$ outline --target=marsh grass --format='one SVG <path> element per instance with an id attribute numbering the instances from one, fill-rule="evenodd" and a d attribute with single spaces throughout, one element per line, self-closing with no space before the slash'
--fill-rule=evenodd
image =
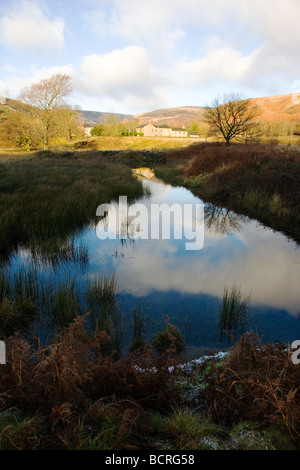
<path id="1" fill-rule="evenodd" d="M 88 280 L 87 287 L 87 306 L 89 314 L 89 321 L 93 332 L 94 331 L 105 331 L 111 338 L 109 345 L 105 345 L 106 348 L 104 352 L 115 350 L 118 355 L 121 351 L 125 328 L 123 315 L 116 301 L 116 277 L 114 274 L 110 276 L 103 275 L 96 277 L 92 280 Z"/>
<path id="2" fill-rule="evenodd" d="M 119 195 L 127 195 L 129 199 L 142 196 L 144 192 L 142 183 L 134 178 L 129 168 L 118 162 L 109 162 L 98 153 L 91 158 L 79 158 L 76 154 L 66 158 L 47 152 L 28 160 L 10 161 L 0 164 L 0 237 L 1 241 L 0 254 L 4 260 L 21 245 L 37 252 L 49 252 L 51 257 L 73 257 L 67 244 L 67 238 L 90 223 L 97 224 L 96 211 L 98 205 L 118 199 Z"/>
<path id="3" fill-rule="evenodd" d="M 26 271 L 25 269 L 21 268 L 18 273 L 15 273 L 13 277 L 2 271 L 0 271 L 0 337 L 5 338 L 10 335 L 19 330 L 26 330 L 29 326 L 32 320 L 37 313 L 37 306 L 36 302 L 38 295 L 38 281 L 35 271 Z"/>
<path id="4" fill-rule="evenodd" d="M 141 150 L 158 150 L 171 149 L 185 147 L 194 143 L 195 143 L 195 139 L 189 138 L 173 138 L 129 137 L 125 136 L 121 137 L 111 137 L 101 136 L 99 137 L 94 137 L 81 141 L 77 142 L 68 147 L 70 150 L 79 149 L 92 149 L 104 151 L 109 150 L 132 150 L 136 151 Z"/>
<path id="5" fill-rule="evenodd" d="M 214 203 L 256 219 L 273 228 L 282 231 L 296 240 L 300 241 L 300 165 L 299 150 L 298 146 L 276 145 L 271 142 L 267 144 L 256 143 L 250 144 L 232 144 L 228 146 L 220 142 L 211 142 L 192 145 L 186 148 L 166 152 L 166 164 L 153 166 L 156 175 L 168 183 L 185 186 L 205 201 Z"/>
<path id="6" fill-rule="evenodd" d="M 132 311 L 133 329 L 131 343 L 129 349 L 131 353 L 140 349 L 146 345 L 146 341 L 145 336 L 146 338 L 147 316 L 146 309 L 142 309 L 139 305 Z"/>
<path id="7" fill-rule="evenodd" d="M 0 270 L 0 335 L 2 340 L 18 331 L 26 333 L 32 323 L 36 318 L 37 324 L 46 322 L 54 331 L 59 331 L 64 327 L 68 325 L 79 315 L 87 315 L 89 319 L 89 327 L 91 332 L 102 330 L 111 335 L 113 347 L 119 351 L 121 347 L 124 331 L 122 315 L 116 301 L 116 279 L 114 275 L 96 277 L 93 281 L 67 273 L 61 278 L 57 278 L 54 273 L 45 277 L 35 268 L 29 269 L 23 266 L 13 274 L 8 271 Z"/>
<path id="8" fill-rule="evenodd" d="M 70 277 L 60 282 L 56 288 L 52 293 L 51 298 L 51 311 L 54 323 L 62 327 L 66 326 L 74 320 L 76 316 L 82 313 L 80 304 L 80 300 L 77 285 L 74 277 Z"/>
<path id="9" fill-rule="evenodd" d="M 43 426 L 41 417 L 25 415 L 23 417 L 18 410 L 12 408 L 0 413 L 0 450 L 21 450 L 30 447 L 30 442 L 34 441 L 38 442 L 38 435 Z"/>
<path id="10" fill-rule="evenodd" d="M 249 304 L 251 300 L 251 295 L 246 296 L 242 296 L 240 288 L 235 285 L 230 289 L 225 285 L 221 304 L 219 301 L 219 324 L 218 329 L 220 333 L 220 339 L 226 336 L 229 340 L 234 338 L 234 336 L 244 334 L 249 322 Z"/>
<path id="11" fill-rule="evenodd" d="M 87 243 L 81 240 L 77 242 L 74 237 L 67 238 L 65 237 L 58 237 L 45 240 L 36 241 L 34 240 L 28 243 L 27 247 L 22 247 L 30 253 L 33 262 L 35 266 L 39 266 L 50 267 L 55 270 L 62 267 L 67 267 L 74 264 L 78 269 L 85 270 L 89 262 L 89 248 Z"/>

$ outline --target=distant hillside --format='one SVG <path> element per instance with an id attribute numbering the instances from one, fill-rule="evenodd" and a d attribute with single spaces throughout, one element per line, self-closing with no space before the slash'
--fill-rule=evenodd
<path id="1" fill-rule="evenodd" d="M 150 122 L 157 124 L 167 124 L 180 127 L 189 125 L 192 121 L 200 122 L 202 118 L 205 108 L 201 107 L 185 106 L 186 107 L 167 108 L 169 109 L 161 109 L 149 112 L 146 112 L 136 115 L 135 118 L 138 119 L 140 124 L 144 124 Z"/>
<path id="2" fill-rule="evenodd" d="M 24 112 L 32 107 L 31 105 L 23 103 L 19 101 L 8 98 L 2 98 L 3 102 L 2 100 L 1 104 L 6 107 L 12 111 L 17 111 Z"/>
<path id="3" fill-rule="evenodd" d="M 259 119 L 269 123 L 280 123 L 284 121 L 288 122 L 295 121 L 300 121 L 300 104 L 294 104 L 292 99 L 294 95 L 290 94 L 283 95 L 280 95 L 251 99 L 252 104 L 258 106 L 261 113 Z M 162 124 L 166 123 L 175 126 L 186 126 L 195 121 L 199 123 L 203 120 L 203 115 L 205 111 L 205 107 L 197 107 L 187 106 L 185 107 L 181 107 L 165 109 L 161 109 L 136 115 L 135 118 L 139 120 L 139 124 L 144 124 L 150 122 L 154 124 Z"/>
<path id="4" fill-rule="evenodd" d="M 261 113 L 259 118 L 269 121 L 274 121 L 276 122 L 286 120 L 291 120 L 300 119 L 300 104 L 293 104 L 293 94 L 286 94 L 284 95 L 279 95 L 267 97 L 258 98 L 254 98 L 251 100 L 253 104 L 259 106 Z M 300 96 L 299 99 L 300 102 Z"/>
<path id="5" fill-rule="evenodd" d="M 105 121 L 105 118 L 108 118 L 112 116 L 119 121 L 130 120 L 134 119 L 134 116 L 129 114 L 112 113 L 82 110 L 80 110 L 79 115 L 79 120 L 83 126 L 85 122 L 93 126 L 94 126 Z M 19 111 L 23 112 L 33 107 L 31 105 L 25 104 L 19 101 L 8 98 L 1 98 L 0 105 L 6 107 L 12 111 Z"/>
<path id="6" fill-rule="evenodd" d="M 105 123 L 105 120 L 112 116 L 119 121 L 130 120 L 137 120 L 141 125 L 149 122 L 160 125 L 167 124 L 176 127 L 180 127 L 187 126 L 193 122 L 201 123 L 203 119 L 203 115 L 206 107 L 188 106 L 163 109 L 160 109 L 148 112 L 144 112 L 136 115 L 82 110 L 79 114 L 79 118 L 82 125 L 85 124 L 92 127 L 100 123 Z M 251 99 L 252 104 L 258 106 L 260 110 L 259 120 L 272 124 L 274 123 L 279 124 L 283 122 L 300 124 L 300 104 L 293 104 L 293 94 L 285 94 Z M 12 99 L 6 98 L 5 104 L 9 109 L 17 111 L 23 111 L 30 108 L 31 106 Z"/>
<path id="7" fill-rule="evenodd" d="M 134 116 L 129 114 L 110 113 L 106 112 L 89 111 L 85 110 L 81 110 L 79 114 L 79 118 L 83 125 L 85 122 L 87 125 L 94 126 L 100 123 L 104 123 L 106 119 L 110 119 L 108 118 L 113 117 L 116 119 L 121 122 L 125 120 L 130 120 L 134 119 Z"/>

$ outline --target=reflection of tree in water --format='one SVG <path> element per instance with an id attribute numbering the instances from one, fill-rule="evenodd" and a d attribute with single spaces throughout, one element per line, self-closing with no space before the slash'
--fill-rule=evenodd
<path id="1" fill-rule="evenodd" d="M 246 217 L 238 214 L 228 209 L 216 206 L 210 203 L 205 204 L 204 212 L 205 216 L 205 221 L 206 225 L 209 229 L 213 229 L 215 233 L 230 234 L 232 231 L 239 232 L 247 219 Z"/>
<path id="2" fill-rule="evenodd" d="M 135 246 L 135 242 L 136 240 L 129 237 L 125 239 L 119 238 L 116 240 L 118 243 L 113 252 L 112 257 L 117 258 L 129 259 L 133 259 L 135 257 L 131 254 L 127 253 L 127 251 L 129 247 L 133 247 Z"/>

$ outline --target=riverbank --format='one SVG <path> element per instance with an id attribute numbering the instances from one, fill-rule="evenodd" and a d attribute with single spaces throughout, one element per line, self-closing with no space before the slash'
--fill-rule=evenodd
<path id="1" fill-rule="evenodd" d="M 266 225 L 279 231 L 299 242 L 300 236 L 300 151 L 298 146 L 287 146 L 272 144 L 232 144 L 228 146 L 222 143 L 199 143 L 184 149 L 176 150 L 166 153 L 166 163 L 154 167 L 155 175 L 164 181 L 173 185 L 184 186 L 205 201 L 214 203 L 256 219 Z"/>
<path id="2" fill-rule="evenodd" d="M 102 154 L 58 153 L 42 152 L 31 157 L 18 160 L 11 160 L 0 164 L 0 236 L 1 242 L 0 255 L 3 260 L 8 257 L 17 247 L 29 248 L 35 251 L 47 251 L 54 255 L 57 250 L 65 251 L 68 237 L 88 224 L 97 222 L 96 211 L 98 205 L 118 199 L 120 195 L 125 195 L 132 200 L 144 194 L 144 189 L 140 181 L 133 177 L 131 170 L 125 165 L 118 161 L 108 161 Z"/>
<path id="3" fill-rule="evenodd" d="M 299 366 L 293 364 L 289 353 L 278 344 L 263 347 L 253 336 L 245 336 L 233 347 L 228 355 L 218 355 L 188 364 L 184 367 L 174 360 L 172 347 L 161 356 L 153 357 L 150 347 L 141 349 L 133 354 L 115 361 L 112 355 L 102 355 L 102 348 L 110 340 L 102 330 L 92 337 L 86 334 L 83 317 L 77 317 L 58 339 L 47 348 L 41 346 L 33 348 L 21 338 L 13 337 L 7 341 L 7 365 L 0 365 L 1 375 L 0 450 L 23 450 L 53 449 L 76 450 L 145 450 L 149 451 L 178 450 L 186 451 L 201 450 L 290 450 L 299 448 L 300 437 Z"/>

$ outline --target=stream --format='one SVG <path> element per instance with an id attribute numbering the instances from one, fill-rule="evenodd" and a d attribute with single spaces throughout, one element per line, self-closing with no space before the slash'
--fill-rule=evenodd
<path id="1" fill-rule="evenodd" d="M 223 348 L 226 343 L 221 341 L 218 333 L 219 309 L 225 286 L 230 289 L 236 284 L 244 296 L 251 295 L 249 307 L 249 328 L 260 335 L 263 341 L 281 341 L 288 344 L 300 338 L 300 248 L 282 234 L 265 227 L 256 221 L 211 204 L 205 204 L 204 244 L 200 250 L 186 250 L 185 240 L 172 237 L 168 239 L 113 239 L 99 240 L 94 226 L 87 227 L 75 236 L 75 243 L 87 245 L 89 261 L 84 269 L 75 265 L 56 267 L 54 272 L 48 267 L 38 266 L 45 277 L 54 275 L 62 278 L 75 272 L 79 280 L 103 274 L 115 274 L 117 282 L 116 290 L 118 305 L 126 318 L 137 307 L 145 313 L 148 337 L 164 326 L 167 318 L 179 327 L 189 348 L 190 357 L 195 357 L 205 350 Z M 137 202 L 149 208 L 152 204 L 198 204 L 203 202 L 185 188 L 172 186 L 157 180 L 143 180 L 150 193 Z M 14 257 L 10 265 L 13 270 L 32 262 L 30 253 L 22 249 Z"/>

